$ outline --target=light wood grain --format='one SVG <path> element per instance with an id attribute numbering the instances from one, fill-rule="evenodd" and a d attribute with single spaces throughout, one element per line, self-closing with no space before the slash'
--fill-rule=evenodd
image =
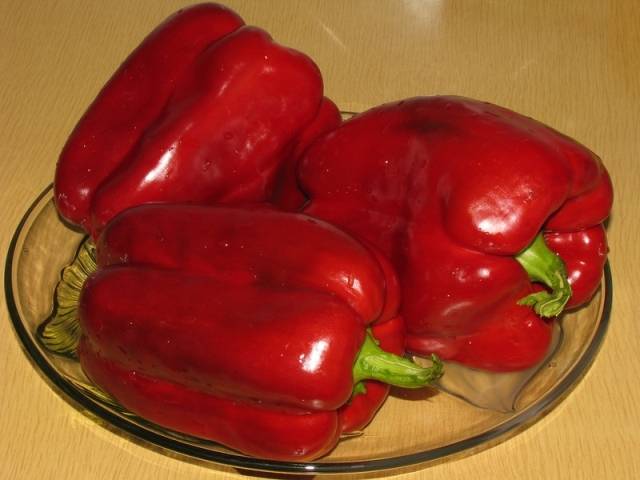
<path id="1" fill-rule="evenodd" d="M 496 478 L 514 479 L 562 478 L 617 479 L 640 478 L 640 421 L 637 408 L 640 398 L 637 374 L 640 370 L 637 276 L 640 271 L 639 224 L 640 153 L 640 3 L 633 1 L 444 1 L 440 0 L 268 1 L 235 0 L 226 2 L 249 22 L 266 28 L 279 41 L 312 55 L 324 73 L 326 91 L 343 109 L 357 110 L 403 97 L 444 93 L 465 95 L 495 102 L 540 119 L 589 146 L 604 159 L 615 184 L 616 202 L 609 230 L 614 286 L 614 306 L 610 332 L 595 364 L 575 391 L 548 416 L 523 433 L 489 450 L 410 473 L 408 477 L 437 479 Z M 56 157 L 74 124 L 112 71 L 153 26 L 185 3 L 177 1 L 34 1 L 3 0 L 0 5 L 0 251 L 6 252 L 14 228 L 31 201 L 52 180 Z M 117 436 L 73 409 L 47 385 L 22 352 L 3 308 L 0 313 L 4 335 L 0 336 L 0 479 L 170 479 L 241 478 L 234 470 L 181 462 Z"/>

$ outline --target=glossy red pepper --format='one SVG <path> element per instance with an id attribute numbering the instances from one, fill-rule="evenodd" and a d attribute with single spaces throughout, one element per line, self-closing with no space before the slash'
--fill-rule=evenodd
<path id="1" fill-rule="evenodd" d="M 385 271 L 370 251 L 343 232 L 321 221 L 303 215 L 280 212 L 263 205 L 241 208 L 165 204 L 134 207 L 115 217 L 104 230 L 96 246 L 98 269 L 84 284 L 80 302 L 81 343 L 78 350 L 81 363 L 89 377 L 131 411 L 168 428 L 214 440 L 248 454 L 277 459 L 305 459 L 318 457 L 334 446 L 342 430 L 341 421 L 355 386 L 369 378 L 411 388 L 422 387 L 440 375 L 439 364 L 428 370 L 381 349 L 366 331 L 372 323 L 388 320 L 386 304 L 398 304 L 386 287 Z M 385 395 L 368 400 L 368 412 L 374 412 Z"/>
<path id="2" fill-rule="evenodd" d="M 408 325 L 407 349 L 419 353 L 436 352 L 443 357 L 490 370 L 519 370 L 535 365 L 546 353 L 550 340 L 549 320 L 541 317 L 555 317 L 567 306 L 576 307 L 589 300 L 598 285 L 606 255 L 606 242 L 601 225 L 612 207 L 612 185 L 601 160 L 583 146 L 540 123 L 500 107 L 460 97 L 422 97 L 377 107 L 352 119 L 314 143 L 300 163 L 299 179 L 311 202 L 304 212 L 329 221 L 374 245 L 390 258 L 398 272 L 402 295 L 402 315 Z M 553 249 L 565 260 L 564 264 L 549 248 Z"/>
<path id="3" fill-rule="evenodd" d="M 270 196 L 281 160 L 288 155 L 306 126 L 318 113 L 322 100 L 322 80 L 316 65 L 305 55 L 275 44 L 267 33 L 257 28 L 246 26 L 236 14 L 221 6 L 205 4 L 180 11 L 154 31 L 130 56 L 105 86 L 72 133 L 59 158 L 54 186 L 56 206 L 64 218 L 81 226 L 95 237 L 114 215 L 129 207 L 150 202 L 209 202 L 224 203 L 267 200 Z"/>

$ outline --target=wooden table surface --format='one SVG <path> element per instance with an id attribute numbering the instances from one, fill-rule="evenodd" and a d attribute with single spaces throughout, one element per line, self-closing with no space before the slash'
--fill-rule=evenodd
<path id="1" fill-rule="evenodd" d="M 279 41 L 313 56 L 325 76 L 326 93 L 344 110 L 357 110 L 402 97 L 435 94 L 460 94 L 501 104 L 546 122 L 590 147 L 604 159 L 615 184 L 616 200 L 609 230 L 614 289 L 614 305 L 609 333 L 593 367 L 572 394 L 545 418 L 514 438 L 482 452 L 413 472 L 406 477 L 438 479 L 499 478 L 566 478 L 621 479 L 640 478 L 640 424 L 637 407 L 640 401 L 638 275 L 640 271 L 639 224 L 640 153 L 640 4 L 636 1 L 475 1 L 415 0 L 289 1 L 229 0 L 228 4 L 249 22 L 266 28 Z M 30 203 L 52 181 L 57 155 L 78 118 L 114 69 L 151 28 L 185 3 L 166 0 L 53 1 L 3 0 L 0 5 L 0 251 L 6 252 L 15 226 Z M 209 479 L 241 477 L 235 470 L 188 463 L 165 456 L 105 430 L 69 406 L 41 378 L 23 352 L 2 307 L 0 346 L 0 479 Z"/>

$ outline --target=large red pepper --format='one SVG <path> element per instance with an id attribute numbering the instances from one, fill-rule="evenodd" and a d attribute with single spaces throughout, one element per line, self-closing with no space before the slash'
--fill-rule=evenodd
<path id="1" fill-rule="evenodd" d="M 607 250 L 602 223 L 608 215 L 612 204 L 612 187 L 608 174 L 599 159 L 583 146 L 540 123 L 500 107 L 460 97 L 424 97 L 381 106 L 357 116 L 313 144 L 300 164 L 299 178 L 311 201 L 304 212 L 331 222 L 378 247 L 392 262 L 398 271 L 402 294 L 402 314 L 408 326 L 408 349 L 418 353 L 436 352 L 443 357 L 490 370 L 514 370 L 527 368 L 539 362 L 549 348 L 550 326 L 545 317 L 555 317 L 567 306 L 576 307 L 587 302 L 598 286 Z"/>
<path id="2" fill-rule="evenodd" d="M 368 421 L 387 393 L 374 383 L 363 407 L 360 399 L 349 404 L 355 385 L 371 379 L 413 388 L 426 385 L 439 375 L 439 365 L 426 370 L 403 358 L 381 350 L 366 329 L 373 323 L 389 321 L 394 314 L 387 305 L 397 305 L 397 291 L 385 288 L 388 273 L 368 249 L 333 226 L 304 215 L 283 213 L 261 205 L 250 208 L 210 207 L 187 205 L 146 205 L 127 210 L 109 222 L 96 245 L 98 270 L 84 283 L 80 304 L 81 339 L 78 353 L 87 375 L 131 411 L 168 428 L 214 440 L 248 454 L 277 459 L 309 459 L 322 455 L 332 448 L 343 430 L 357 428 Z M 391 327 L 387 342 L 395 350 L 398 336 Z"/>
<path id="3" fill-rule="evenodd" d="M 129 207 L 149 202 L 210 202 L 223 203 L 266 200 L 270 196 L 280 163 L 295 146 L 298 137 L 318 113 L 322 100 L 322 80 L 316 65 L 305 55 L 274 43 L 267 33 L 257 28 L 246 26 L 236 14 L 219 5 L 205 4 L 180 11 L 152 32 L 122 65 L 103 89 L 75 128 L 62 152 L 57 165 L 54 197 L 59 212 L 71 222 L 81 226 L 95 237 L 113 215 Z"/>

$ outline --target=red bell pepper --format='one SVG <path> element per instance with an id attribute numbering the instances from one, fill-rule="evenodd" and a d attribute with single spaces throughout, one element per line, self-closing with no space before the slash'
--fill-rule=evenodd
<path id="1" fill-rule="evenodd" d="M 257 28 L 246 26 L 236 14 L 221 6 L 206 4 L 182 10 L 156 29 L 128 58 L 103 89 L 75 128 L 59 158 L 54 185 L 56 205 L 62 216 L 85 229 L 96 238 L 103 226 L 117 213 L 129 207 L 150 202 L 210 202 L 223 203 L 267 200 L 270 196 L 281 159 L 289 154 L 298 137 L 317 114 L 322 100 L 322 81 L 318 68 L 308 57 L 274 43 L 267 33 Z"/>
<path id="2" fill-rule="evenodd" d="M 498 371 L 525 369 L 539 362 L 548 349 L 550 338 L 549 319 L 561 313 L 565 306 L 576 307 L 586 303 L 598 286 L 606 256 L 606 242 L 602 225 L 612 205 L 612 185 L 601 160 L 583 146 L 536 121 L 500 107 L 460 97 L 422 97 L 380 106 L 357 116 L 314 143 L 300 163 L 299 179 L 310 200 L 305 213 L 329 221 L 376 246 L 397 268 L 402 294 L 402 315 L 408 327 L 407 349 L 422 354 L 429 352 L 476 367 Z"/>
<path id="3" fill-rule="evenodd" d="M 368 249 L 344 233 L 321 221 L 303 215 L 280 212 L 263 205 L 241 208 L 165 204 L 134 207 L 115 217 L 106 227 L 96 244 L 98 269 L 84 284 L 80 301 L 80 361 L 89 377 L 131 411 L 168 428 L 211 439 L 248 454 L 277 459 L 306 459 L 318 457 L 334 446 L 342 429 L 341 418 L 348 419 L 350 409 L 373 413 L 386 394 L 370 399 L 365 407 L 347 405 L 357 384 L 372 379 L 411 388 L 423 387 L 441 374 L 439 363 L 427 370 L 381 349 L 366 330 L 372 323 L 389 320 L 387 304 L 398 304 L 386 287 L 385 271 Z"/>

